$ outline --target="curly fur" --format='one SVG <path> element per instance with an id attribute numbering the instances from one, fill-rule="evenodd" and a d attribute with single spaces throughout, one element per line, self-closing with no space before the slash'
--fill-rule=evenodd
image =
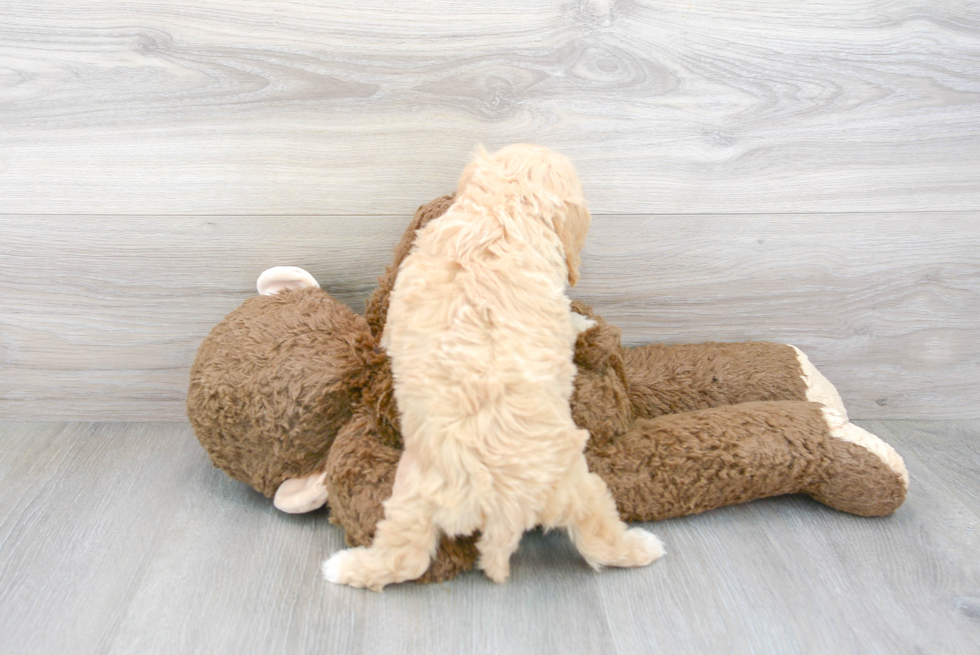
<path id="1" fill-rule="evenodd" d="M 479 529 L 480 566 L 492 580 L 503 582 L 509 575 L 509 559 L 524 532 L 538 525 L 567 527 L 581 554 L 593 565 L 640 566 L 662 555 L 660 543 L 649 532 L 627 529 L 602 478 L 589 473 L 583 452 L 589 433 L 576 427 L 569 406 L 575 372 L 573 353 L 578 332 L 564 289 L 577 280 L 579 256 L 590 221 L 578 179 L 568 159 L 539 146 L 521 145 L 506 148 L 491 156 L 481 149 L 461 177 L 456 200 L 443 217 L 418 232 L 415 248 L 402 264 L 390 300 L 387 326 L 382 341 L 391 358 L 405 447 L 395 477 L 392 497 L 385 504 L 385 518 L 378 526 L 373 547 L 340 553 L 325 565 L 330 581 L 374 588 L 422 576 L 435 552 L 440 535 L 468 535 Z"/>

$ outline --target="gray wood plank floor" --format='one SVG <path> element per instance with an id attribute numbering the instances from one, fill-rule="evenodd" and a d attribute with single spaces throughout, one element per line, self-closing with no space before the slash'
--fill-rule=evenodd
<path id="1" fill-rule="evenodd" d="M 441 585 L 402 584 L 379 594 L 327 585 L 318 575 L 319 561 L 342 545 L 342 536 L 322 512 L 301 516 L 282 515 L 265 499 L 211 467 L 186 424 L 106 424 L 0 423 L 0 653 L 421 653 L 975 653 L 980 642 L 980 447 L 980 421 L 882 421 L 861 423 L 893 444 L 905 457 L 913 480 L 908 501 L 892 518 L 868 519 L 838 513 L 803 497 L 782 497 L 651 525 L 668 546 L 668 556 L 648 569 L 593 572 L 577 557 L 563 533 L 529 533 L 515 557 L 512 581 L 499 587 L 475 573 Z"/>

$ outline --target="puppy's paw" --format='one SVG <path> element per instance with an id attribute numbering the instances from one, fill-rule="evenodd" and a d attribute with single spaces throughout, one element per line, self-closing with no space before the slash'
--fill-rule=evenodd
<path id="1" fill-rule="evenodd" d="M 326 580 L 334 584 L 348 584 L 354 586 L 363 586 L 354 584 L 354 578 L 353 574 L 355 566 L 355 550 L 363 550 L 363 548 L 342 550 L 335 553 L 328 559 L 323 562 L 322 569 L 323 574 Z"/>
<path id="2" fill-rule="evenodd" d="M 377 571 L 370 565 L 371 559 L 369 550 L 363 546 L 339 551 L 323 563 L 322 569 L 325 579 L 334 584 L 342 584 L 360 588 L 366 588 L 379 592 L 391 581 L 381 572 Z"/>
<path id="3" fill-rule="evenodd" d="M 663 544 L 660 539 L 650 532 L 641 528 L 631 528 L 624 534 L 624 539 L 628 544 L 628 554 L 622 566 L 635 567 L 648 565 L 663 556 L 665 552 Z"/>
<path id="4" fill-rule="evenodd" d="M 509 565 L 509 559 L 504 557 L 482 557 L 478 565 L 493 582 L 500 584 L 504 583 L 509 577 L 510 570 Z"/>
<path id="5" fill-rule="evenodd" d="M 365 547 L 357 547 L 337 552 L 322 564 L 322 571 L 325 579 L 334 584 L 342 584 L 360 588 L 366 588 L 380 593 L 386 585 L 399 581 L 392 576 L 391 572 L 378 564 L 376 554 Z"/>

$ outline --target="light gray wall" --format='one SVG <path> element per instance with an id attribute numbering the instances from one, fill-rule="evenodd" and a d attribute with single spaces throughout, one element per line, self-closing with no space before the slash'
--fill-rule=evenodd
<path id="1" fill-rule="evenodd" d="M 399 12 L 388 3 L 88 2 L 0 2 L 0 418 L 182 420 L 187 372 L 196 347 L 212 325 L 251 293 L 257 273 L 274 264 L 308 267 L 331 293 L 360 309 L 415 206 L 451 189 L 474 143 L 541 142 L 570 155 L 579 168 L 595 217 L 578 295 L 623 329 L 626 342 L 768 339 L 797 344 L 836 383 L 855 418 L 980 417 L 980 8 L 975 2 L 827 2 L 416 2 Z"/>

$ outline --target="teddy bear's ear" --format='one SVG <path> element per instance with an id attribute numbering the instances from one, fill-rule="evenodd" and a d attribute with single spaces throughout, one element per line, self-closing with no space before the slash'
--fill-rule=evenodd
<path id="1" fill-rule="evenodd" d="M 314 473 L 302 478 L 290 478 L 281 483 L 274 496 L 274 504 L 276 508 L 284 512 L 294 514 L 310 512 L 321 507 L 326 503 L 328 494 L 325 482 L 327 473 L 325 471 L 321 473 Z"/>
<path id="2" fill-rule="evenodd" d="M 259 277 L 256 284 L 257 290 L 260 295 L 272 295 L 288 289 L 319 288 L 319 284 L 312 275 L 302 268 L 289 266 L 278 266 L 266 270 Z"/>

